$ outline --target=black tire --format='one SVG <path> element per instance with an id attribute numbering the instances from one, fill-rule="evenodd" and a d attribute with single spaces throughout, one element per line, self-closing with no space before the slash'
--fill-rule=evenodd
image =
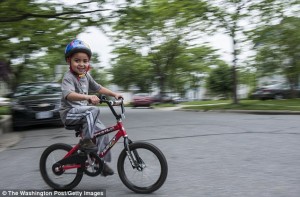
<path id="1" fill-rule="evenodd" d="M 279 94 L 281 93 L 277 94 L 274 96 L 275 101 L 276 100 L 280 100 L 284 99 L 284 98 L 283 94 Z"/>
<path id="2" fill-rule="evenodd" d="M 145 165 L 144 166 L 143 170 L 134 169 L 131 164 L 127 156 L 125 148 L 120 154 L 117 165 L 119 176 L 124 185 L 134 192 L 139 193 L 151 193 L 159 189 L 164 183 L 167 177 L 168 171 L 168 167 L 166 159 L 162 152 L 155 146 L 149 143 L 143 142 L 136 142 L 129 145 L 132 154 L 134 155 L 134 151 L 137 151 L 139 156 L 143 161 Z M 151 176 L 151 180 L 147 178 Z M 138 181 L 134 179 L 139 178 Z M 131 172 L 134 175 L 130 175 Z M 152 183 L 148 183 L 149 180 Z"/>
<path id="3" fill-rule="evenodd" d="M 52 169 L 53 164 L 62 159 L 66 154 L 66 153 L 72 149 L 72 146 L 65 144 L 61 143 L 57 143 L 52 145 L 45 149 L 40 159 L 40 171 L 43 178 L 46 183 L 51 187 L 56 190 L 70 190 L 77 186 L 80 182 L 83 176 L 83 173 L 81 168 L 65 171 L 67 172 L 61 172 L 61 174 L 55 174 Z M 68 179 L 63 179 L 66 177 Z M 55 155 L 55 154 L 59 154 L 60 155 Z"/>

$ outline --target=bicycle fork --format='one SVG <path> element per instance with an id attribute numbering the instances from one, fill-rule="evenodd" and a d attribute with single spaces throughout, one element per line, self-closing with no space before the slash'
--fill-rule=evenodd
<path id="1" fill-rule="evenodd" d="M 142 171 L 146 166 L 144 162 L 139 155 L 137 151 L 138 150 L 132 150 L 131 152 L 129 145 L 133 143 L 132 142 L 126 135 L 124 138 L 124 145 L 126 152 L 128 158 L 134 170 L 135 168 L 139 171 Z"/>

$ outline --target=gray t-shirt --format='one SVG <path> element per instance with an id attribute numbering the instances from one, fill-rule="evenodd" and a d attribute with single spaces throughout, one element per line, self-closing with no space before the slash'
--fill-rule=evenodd
<path id="1" fill-rule="evenodd" d="M 75 92 L 80 94 L 84 94 L 88 95 L 89 91 L 98 92 L 101 88 L 102 86 L 95 81 L 89 73 L 88 73 L 83 77 L 78 79 L 71 71 L 67 71 L 64 76 L 62 82 L 62 94 L 60 112 L 61 117 L 65 117 L 65 116 L 70 109 L 77 106 L 84 106 L 88 105 L 88 101 L 70 101 L 65 98 L 72 92 Z"/>

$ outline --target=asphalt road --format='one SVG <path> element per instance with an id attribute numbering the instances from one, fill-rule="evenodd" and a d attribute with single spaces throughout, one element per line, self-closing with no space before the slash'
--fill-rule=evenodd
<path id="1" fill-rule="evenodd" d="M 140 140 L 152 143 L 160 148 L 167 158 L 169 167 L 169 175 L 161 189 L 150 195 L 134 194 L 123 185 L 117 174 L 110 177 L 91 177 L 85 176 L 76 189 L 89 190 L 105 189 L 108 197 L 122 196 L 127 197 L 137 196 L 212 197 L 300 197 L 300 143 L 299 115 L 261 115 L 234 113 L 202 112 L 193 112 L 145 109 L 132 109 L 128 107 L 124 124 L 130 138 L 135 141 Z M 79 140 L 75 138 L 73 131 L 68 131 L 63 128 L 47 127 L 33 127 L 25 131 L 21 132 L 22 140 L 14 146 L 0 152 L 0 190 L 14 190 L 18 189 L 27 190 L 45 190 L 50 188 L 43 181 L 39 172 L 39 158 L 45 148 L 56 142 L 74 144 Z M 110 166 L 117 172 L 116 164 L 117 158 L 122 148 L 121 141 L 113 148 L 113 161 Z M 102 109 L 103 120 L 106 125 L 114 124 L 114 119 L 107 109 Z"/>

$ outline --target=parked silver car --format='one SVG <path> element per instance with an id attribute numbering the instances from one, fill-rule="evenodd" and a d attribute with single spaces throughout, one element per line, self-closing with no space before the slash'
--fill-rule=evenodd
<path id="1" fill-rule="evenodd" d="M 62 125 L 59 113 L 59 109 L 61 100 L 61 87 L 59 83 L 45 82 L 41 83 L 31 83 L 23 84 L 19 85 L 14 93 L 13 92 L 12 99 L 11 107 L 12 121 L 14 130 L 18 130 L 22 129 L 27 126 L 42 124 L 49 125 L 49 124 Z"/>
<path id="2" fill-rule="evenodd" d="M 289 85 L 285 83 L 279 83 L 277 84 L 270 85 L 266 86 L 263 86 L 257 89 L 251 96 L 254 99 L 266 100 L 269 99 L 287 99 L 292 97 L 292 93 L 293 94 Z M 300 96 L 300 88 L 294 88 L 294 92 L 295 96 L 299 98 Z"/>

